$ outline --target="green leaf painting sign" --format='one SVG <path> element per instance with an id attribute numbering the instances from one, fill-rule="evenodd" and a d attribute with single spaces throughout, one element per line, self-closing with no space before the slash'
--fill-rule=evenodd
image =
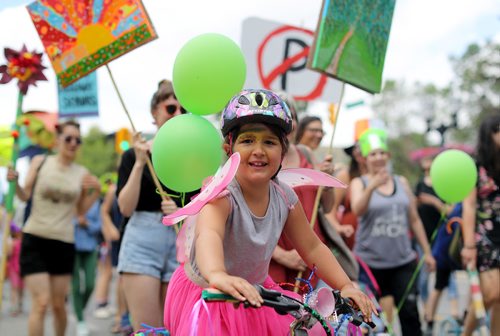
<path id="1" fill-rule="evenodd" d="M 382 74 L 394 8 L 396 0 L 324 0 L 313 47 L 311 49 L 308 66 L 312 69 L 323 73 L 372 93 L 377 93 L 381 91 Z"/>

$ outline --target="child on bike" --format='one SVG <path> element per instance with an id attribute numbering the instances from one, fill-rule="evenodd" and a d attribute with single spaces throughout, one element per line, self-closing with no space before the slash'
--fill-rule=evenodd
<path id="1" fill-rule="evenodd" d="M 192 316 L 193 308 L 200 298 L 203 289 L 211 287 L 226 293 L 241 301 L 248 301 L 253 307 L 260 307 L 263 301 L 254 285 L 260 284 L 267 288 L 282 291 L 268 276 L 269 263 L 281 233 L 285 233 L 309 267 L 317 266 L 317 275 L 333 288 L 341 289 L 342 296 L 351 298 L 359 308 L 367 321 L 371 321 L 371 312 L 376 313 L 376 308 L 367 296 L 354 287 L 331 252 L 318 238 L 310 228 L 302 207 L 294 191 L 276 178 L 288 146 L 286 135 L 292 130 L 292 121 L 289 109 L 279 96 L 268 90 L 244 90 L 232 98 L 222 113 L 221 131 L 226 140 L 223 147 L 228 156 L 238 151 L 242 159 L 235 177 L 227 188 L 228 194 L 213 200 L 203 207 L 198 216 L 189 260 L 179 267 L 172 277 L 166 298 L 164 322 L 167 329 L 175 335 L 189 335 L 194 323 L 200 335 L 249 335 L 287 335 L 294 317 L 279 315 L 271 308 L 248 309 L 236 308 L 230 303 L 210 303 L 196 316 Z"/>

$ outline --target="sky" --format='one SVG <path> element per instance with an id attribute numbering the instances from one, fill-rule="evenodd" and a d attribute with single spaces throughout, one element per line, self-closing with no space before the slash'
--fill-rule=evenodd
<path id="1" fill-rule="evenodd" d="M 164 78 L 172 79 L 172 68 L 177 53 L 186 42 L 198 35 L 211 32 L 223 34 L 240 45 L 242 21 L 249 17 L 256 17 L 315 30 L 321 6 L 321 0 L 265 0 L 239 1 L 233 0 L 185 1 L 143 0 L 159 38 L 111 62 L 110 68 L 137 129 L 147 132 L 155 131 L 149 111 L 149 101 L 159 81 Z M 496 0 L 397 0 L 385 62 L 383 78 L 401 80 L 408 82 L 419 81 L 442 86 L 451 81 L 452 75 L 448 57 L 461 55 L 468 44 L 489 39 L 500 40 L 500 2 Z M 7 47 L 19 50 L 24 43 L 31 50 L 43 51 L 43 47 L 24 5 L 31 2 L 24 0 L 0 0 L 0 49 Z M 97 125 L 106 132 L 112 132 L 121 127 L 128 127 L 128 122 L 108 74 L 104 68 L 97 69 L 99 93 L 100 117 L 81 119 L 84 132 L 92 125 Z M 49 68 L 44 72 L 49 82 L 39 82 L 37 87 L 30 88 L 23 105 L 24 110 L 35 109 L 57 111 L 57 95 L 55 74 L 46 55 L 43 63 Z M 376 116 L 366 105 L 348 110 L 342 107 L 334 142 L 335 147 L 343 147 L 352 144 L 354 123 L 357 119 Z M 9 124 L 14 121 L 17 99 L 17 86 L 13 83 L 0 86 L 0 124 Z M 373 95 L 370 95 L 347 84 L 343 102 L 348 103 L 362 99 L 369 102 Z M 317 103 L 310 106 L 308 113 L 327 117 L 327 103 Z M 332 132 L 325 117 L 326 134 L 323 145 L 328 146 Z M 5 59 L 0 54 L 0 64 L 5 64 Z"/>

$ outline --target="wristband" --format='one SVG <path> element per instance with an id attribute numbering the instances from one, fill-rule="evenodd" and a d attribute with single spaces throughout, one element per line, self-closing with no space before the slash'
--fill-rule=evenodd
<path id="1" fill-rule="evenodd" d="M 475 250 L 476 248 L 476 247 L 474 244 L 473 246 L 469 245 L 464 245 L 463 247 L 464 249 L 468 249 Z"/>

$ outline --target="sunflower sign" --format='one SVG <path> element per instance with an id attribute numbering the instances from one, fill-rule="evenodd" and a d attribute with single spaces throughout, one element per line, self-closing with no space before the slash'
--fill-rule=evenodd
<path id="1" fill-rule="evenodd" d="M 158 37 L 144 7 L 140 0 L 115 0 L 111 1 L 93 0 L 39 0 L 27 6 L 28 11 L 40 37 L 61 85 L 65 87 L 110 61 Z"/>

